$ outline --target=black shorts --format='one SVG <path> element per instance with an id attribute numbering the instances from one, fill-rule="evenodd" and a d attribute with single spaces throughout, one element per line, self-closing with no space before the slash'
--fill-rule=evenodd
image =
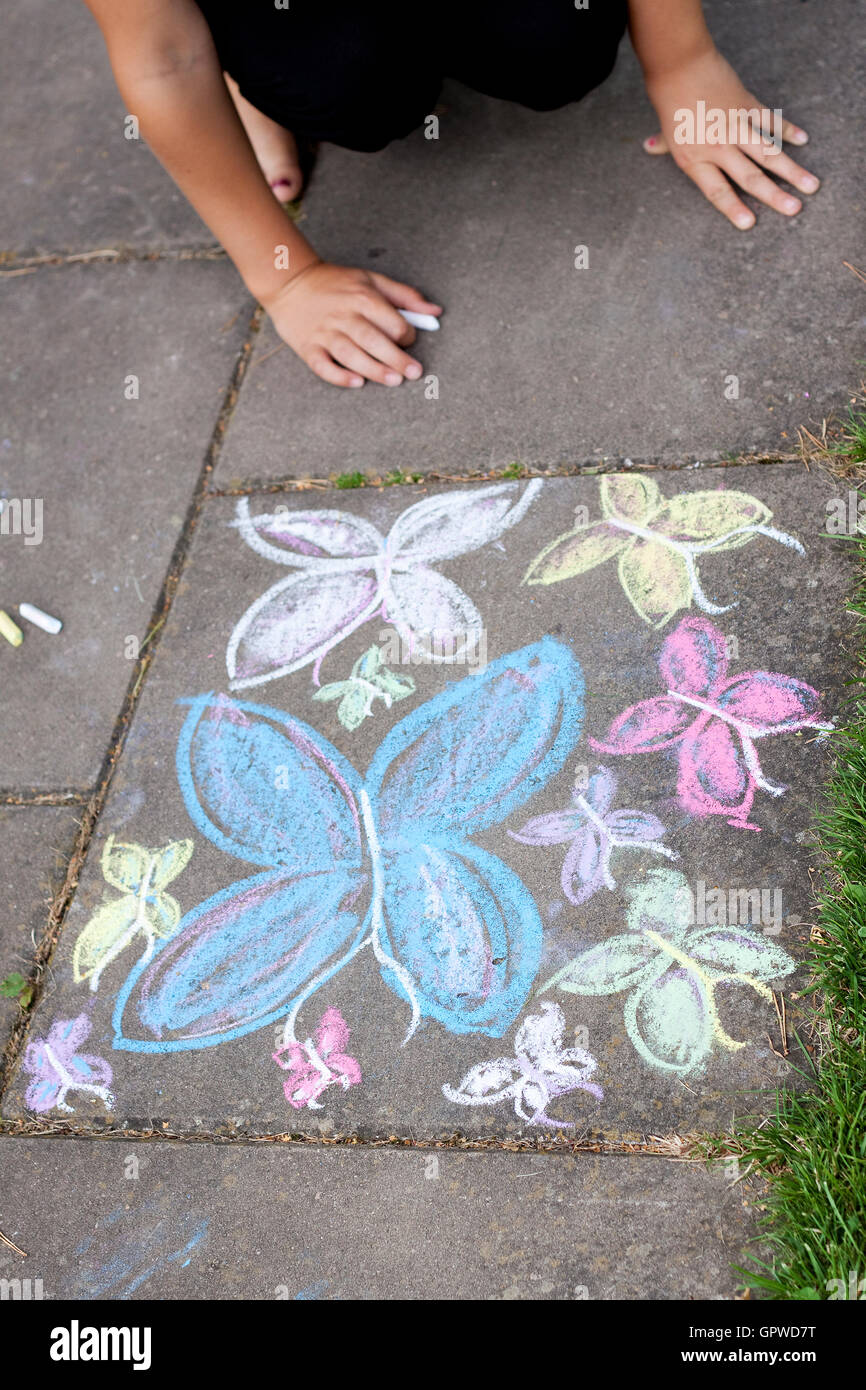
<path id="1" fill-rule="evenodd" d="M 435 0 L 429 4 L 370 3 L 366 0 L 289 0 L 289 8 L 278 8 L 273 0 L 197 0 L 211 28 L 223 68 L 235 79 L 247 101 L 306 141 L 328 141 L 354 150 L 374 151 L 411 132 L 433 111 L 444 77 L 452 77 L 479 92 L 539 110 L 552 110 L 579 99 L 609 76 L 627 20 L 627 0 L 590 0 L 586 8 L 577 8 L 573 0 L 487 0 Z"/>

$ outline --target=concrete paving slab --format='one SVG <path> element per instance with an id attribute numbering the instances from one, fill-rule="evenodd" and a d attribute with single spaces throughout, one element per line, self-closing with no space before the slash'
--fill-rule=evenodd
<path id="1" fill-rule="evenodd" d="M 82 4 L 58 5 L 49 0 L 34 0 L 26 6 L 16 7 L 6 15 L 0 77 L 4 98 L 3 136 L 0 140 L 0 176 L 7 195 L 0 210 L 0 249 L 21 255 L 127 247 L 168 249 L 180 246 L 212 246 L 214 238 L 141 140 L 125 138 L 127 112 L 115 85 L 99 29 Z"/>
<path id="2" fill-rule="evenodd" d="M 719 1173 L 654 1158 L 318 1148 L 12 1139 L 0 1140 L 0 1226 L 28 1257 L 0 1248 L 0 1279 L 30 1281 L 31 1298 L 86 1300 L 356 1300 L 371 1299 L 472 1300 L 727 1299 L 737 1291 L 730 1265 L 739 1263 L 753 1230 L 748 1194 Z"/>
<path id="3" fill-rule="evenodd" d="M 229 267 L 211 263 L 131 264 L 46 270 L 6 282 L 2 358 L 4 424 L 0 441 L 0 606 L 16 616 L 21 601 L 33 604 L 64 621 L 63 631 L 54 637 L 19 619 L 26 638 L 16 650 L 3 641 L 0 722 L 0 788 L 86 788 L 95 783 L 141 642 L 145 633 L 193 492 L 247 326 L 248 306 Z"/>
<path id="4" fill-rule="evenodd" d="M 809 824 L 827 766 L 828 748 L 810 724 L 837 714 L 844 679 L 846 547 L 822 536 L 835 483 L 791 465 L 445 488 L 395 488 L 328 495 L 304 492 L 208 502 L 54 960 L 57 992 L 37 1010 L 29 1038 L 69 1042 L 64 1020 L 80 1020 L 69 1052 L 98 1058 L 102 1089 L 67 1094 L 79 1121 L 111 1113 L 135 1129 L 168 1123 L 172 1130 L 498 1136 L 555 1131 L 616 1136 L 721 1128 L 787 1075 L 770 987 L 797 993 L 793 966 L 809 940 Z M 646 505 L 646 528 L 723 539 L 743 519 L 745 544 L 699 555 L 695 577 L 706 612 L 684 605 L 659 631 L 628 602 L 615 565 L 651 542 L 628 528 Z M 54 1104 L 60 1083 L 35 1050 L 5 1097 L 7 1116 Z M 477 623 L 485 646 L 460 647 L 466 664 L 411 660 L 428 629 Z M 556 583 L 520 583 L 573 520 L 590 528 Z M 417 634 L 402 652 L 366 565 L 391 527 L 389 614 Z M 645 610 L 686 561 L 659 545 L 645 554 Z M 196 698 L 228 687 L 227 649 L 236 684 L 224 702 Z M 624 727 L 611 722 L 643 700 Z M 598 530 L 603 504 L 615 522 Z"/>
<path id="5" fill-rule="evenodd" d="M 36 945 L 46 925 L 50 903 L 62 882 L 78 828 L 79 808 L 33 806 L 0 806 L 0 837 L 3 847 L 3 864 L 0 886 L 0 981 L 14 974 L 29 977 Z M 19 1015 L 19 1007 L 14 998 L 0 997 L 0 1048 L 4 1043 Z"/>
<path id="6" fill-rule="evenodd" d="M 641 459 L 721 458 L 733 450 L 789 450 L 798 425 L 841 405 L 862 343 L 866 298 L 843 261 L 856 261 L 865 206 L 857 171 L 857 109 L 866 91 L 863 5 L 830 0 L 817 10 L 780 1 L 720 0 L 707 9 L 718 43 L 759 97 L 804 125 L 813 138 L 801 161 L 824 181 L 822 191 L 794 222 L 763 209 L 756 229 L 745 235 L 732 229 L 673 164 L 644 154 L 640 141 L 657 129 L 634 56 L 625 42 L 613 78 L 577 107 L 542 115 L 479 97 L 451 83 L 443 94 L 438 141 L 419 131 L 376 156 L 325 149 L 306 204 L 305 230 L 324 256 L 416 283 L 446 310 L 439 333 L 418 335 L 425 377 L 399 388 L 340 392 L 314 379 L 268 327 L 262 333 L 216 476 L 220 484 L 365 471 L 467 472 L 520 461 L 531 465 L 576 464 L 602 457 Z M 574 268 L 578 247 L 586 248 L 588 268 Z"/>

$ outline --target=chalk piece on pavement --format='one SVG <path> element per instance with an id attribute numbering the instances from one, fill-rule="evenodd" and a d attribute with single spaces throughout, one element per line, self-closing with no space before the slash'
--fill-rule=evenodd
<path id="1" fill-rule="evenodd" d="M 63 625 L 60 620 L 46 613 L 35 606 L 28 603 L 20 603 L 18 612 L 23 618 L 37 626 L 46 632 L 56 636 L 61 630 Z"/>
<path id="2" fill-rule="evenodd" d="M 440 326 L 439 320 L 435 316 L 402 309 L 398 311 L 406 320 L 411 325 L 421 330 L 430 331 L 438 330 Z"/>
<path id="3" fill-rule="evenodd" d="M 10 616 L 0 608 L 0 633 L 15 647 L 19 646 L 23 640 L 23 633 Z"/>

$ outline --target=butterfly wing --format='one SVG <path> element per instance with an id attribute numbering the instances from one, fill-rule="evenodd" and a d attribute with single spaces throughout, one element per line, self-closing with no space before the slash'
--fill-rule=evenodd
<path id="1" fill-rule="evenodd" d="M 320 659 L 340 641 L 368 620 L 380 606 L 379 582 L 375 574 L 362 569 L 325 571 L 306 569 L 291 574 L 276 583 L 248 608 L 233 630 L 226 650 L 226 665 L 232 689 L 248 688 L 293 672 Z"/>
<path id="2" fill-rule="evenodd" d="M 480 1032 L 495 1037 L 502 1036 L 519 1012 L 538 970 L 543 931 L 537 908 L 521 880 L 500 859 L 469 843 L 453 848 L 423 844 L 384 857 L 385 888 L 379 944 L 386 957 L 390 957 L 411 980 L 412 995 L 395 971 L 383 965 L 383 978 L 394 991 L 415 1005 L 422 1016 L 436 1019 L 454 1033 Z"/>
<path id="3" fill-rule="evenodd" d="M 600 483 L 600 499 L 602 511 L 605 517 L 624 521 L 636 525 L 647 526 L 665 501 L 655 479 L 645 474 L 608 474 L 602 476 Z"/>
<path id="4" fill-rule="evenodd" d="M 555 986 L 570 994 L 598 996 L 618 993 L 654 978 L 669 965 L 669 958 L 661 956 L 657 946 L 637 931 L 611 937 L 581 953 L 541 986 L 540 994 Z"/>
<path id="5" fill-rule="evenodd" d="M 577 576 L 590 570 L 623 551 L 631 539 L 629 535 L 608 522 L 601 521 L 577 526 L 548 544 L 533 560 L 524 576 L 523 583 L 530 585 L 547 585 Z"/>
<path id="6" fill-rule="evenodd" d="M 114 1014 L 115 1048 L 137 1052 L 170 1052 L 203 1048 L 239 1037 L 284 1017 L 306 985 L 315 978 L 322 983 L 338 970 L 353 951 L 364 934 L 365 877 L 357 869 L 339 868 L 299 876 L 270 872 L 248 878 L 212 896 L 186 915 L 177 931 L 146 964 L 139 964 L 131 973 L 117 999 Z"/>
<path id="7" fill-rule="evenodd" d="M 561 885 L 566 898 L 575 905 L 581 905 L 585 902 L 608 881 L 610 872 L 608 867 L 606 849 L 600 832 L 596 826 L 589 822 L 578 830 L 564 859 L 561 875 Z"/>
<path id="8" fill-rule="evenodd" d="M 541 488 L 542 480 L 534 480 L 526 486 L 521 497 L 515 501 L 518 484 L 506 482 L 470 491 L 454 491 L 424 499 L 405 510 L 396 521 L 388 537 L 388 548 L 395 568 L 405 568 L 419 564 L 426 565 L 452 558 L 477 549 L 497 539 L 520 520 Z"/>
<path id="9" fill-rule="evenodd" d="M 671 746 L 681 739 L 694 719 L 696 711 L 675 698 L 664 696 L 638 702 L 624 711 L 613 720 L 603 740 L 589 738 L 590 746 L 596 751 L 622 755 L 653 751 Z"/>
<path id="10" fill-rule="evenodd" d="M 690 606 L 692 599 L 692 588 L 689 568 L 683 556 L 661 542 L 638 537 L 619 554 L 618 571 L 621 586 L 635 611 L 642 620 L 656 628 L 663 628 L 675 613 Z"/>
<path id="11" fill-rule="evenodd" d="M 206 694 L 192 701 L 178 744 L 178 776 L 189 814 L 199 830 L 221 849 L 249 862 L 267 865 L 269 871 L 220 891 L 187 914 L 175 933 L 148 962 L 134 969 L 120 994 L 115 1013 L 116 1047 L 137 1051 L 169 1051 L 208 1046 L 241 1035 L 283 1016 L 312 979 L 324 980 L 342 964 L 364 934 L 365 879 L 357 795 L 360 781 L 349 763 L 312 728 L 275 709 Z"/>
<path id="12" fill-rule="evenodd" d="M 756 498 L 739 490 L 719 488 L 679 494 L 666 503 L 653 520 L 653 529 L 676 541 L 687 542 L 716 550 L 739 548 L 754 538 L 754 531 L 743 529 L 767 524 L 773 518 L 770 509 Z"/>
<path id="13" fill-rule="evenodd" d="M 560 771 L 579 740 L 583 722 L 584 685 L 580 667 L 569 648 L 547 636 L 540 641 L 490 663 L 483 672 L 453 684 L 407 716 L 390 731 L 372 761 L 365 781 L 383 842 L 414 844 L 456 834 L 462 838 L 503 821 Z"/>
<path id="14" fill-rule="evenodd" d="M 103 849 L 101 864 L 103 875 L 108 883 L 125 894 L 134 894 L 138 892 L 144 880 L 151 858 L 151 852 L 146 848 L 134 843 L 118 842 L 113 834 L 107 838 Z"/>
<path id="15" fill-rule="evenodd" d="M 392 573 L 383 590 L 385 620 L 393 625 L 416 658 L 437 662 L 465 661 L 468 653 L 476 650 L 483 632 L 483 618 L 472 600 L 452 581 L 434 570 L 420 567 Z"/>
<path id="16" fill-rule="evenodd" d="M 701 962 L 723 972 L 750 976 L 760 981 L 766 981 L 786 976 L 796 968 L 795 962 L 781 947 L 767 937 L 740 926 L 732 927 L 711 927 L 693 931 L 688 937 L 686 947 L 689 955 Z"/>
<path id="17" fill-rule="evenodd" d="M 706 618 L 691 616 L 683 619 L 663 643 L 659 659 L 660 673 L 669 690 L 676 691 L 688 696 L 706 698 L 709 693 L 717 689 L 725 677 L 728 661 L 724 635 Z"/>
<path id="18" fill-rule="evenodd" d="M 584 685 L 577 661 L 564 645 L 548 638 L 489 664 L 482 674 L 457 682 L 392 728 L 374 758 L 365 781 L 383 857 L 382 948 L 411 982 L 416 1009 L 457 1032 L 481 1031 L 499 1037 L 516 1017 L 534 978 L 540 955 L 542 926 L 535 904 L 522 882 L 500 860 L 466 841 L 467 835 L 503 821 L 563 766 L 581 735 Z M 406 980 L 385 966 L 385 979 L 399 993 L 409 998 Z"/>
<path id="19" fill-rule="evenodd" d="M 231 700 L 222 695 L 206 694 L 193 699 L 178 742 L 177 775 L 187 810 L 197 828 L 220 849 L 251 863 L 298 873 L 324 871 L 336 864 L 359 867 L 363 855 L 358 799 L 360 780 L 354 769 L 331 743 L 310 726 L 275 708 Z"/>
<path id="20" fill-rule="evenodd" d="M 254 516 L 250 512 L 248 498 L 241 498 L 237 505 L 234 525 L 250 548 L 267 559 L 286 566 L 314 569 L 319 572 L 362 565 L 365 560 L 373 561 L 384 550 L 384 538 L 373 525 L 360 516 L 333 509 L 315 509 L 291 511 L 284 507 Z"/>
<path id="21" fill-rule="evenodd" d="M 710 1052 L 713 1038 L 713 1022 L 705 989 L 699 978 L 692 971 L 671 969 L 634 990 L 626 1001 L 624 1012 L 627 1031 L 638 1053 L 651 1065 L 662 1070 L 684 1074 L 700 1066 Z"/>
<path id="22" fill-rule="evenodd" d="M 749 671 L 727 681 L 717 700 L 718 706 L 731 716 L 744 722 L 754 730 L 792 730 L 816 724 L 821 718 L 821 697 L 818 691 L 802 681 L 782 674 L 762 671 Z"/>
<path id="23" fill-rule="evenodd" d="M 701 715 L 680 745 L 677 791 L 682 806 L 694 816 L 725 815 L 741 825 L 745 825 L 753 802 L 756 784 L 747 765 L 739 739 L 728 724 L 710 715 Z"/>
<path id="24" fill-rule="evenodd" d="M 103 904 L 96 910 L 78 936 L 73 953 L 73 973 L 77 983 L 91 978 L 120 953 L 136 934 L 134 927 L 139 911 L 139 901 L 132 895 L 126 895 Z"/>
<path id="25" fill-rule="evenodd" d="M 194 847 L 194 842 L 189 838 L 167 844 L 164 848 L 154 852 L 154 861 L 150 885 L 156 890 L 162 889 L 179 876 L 190 860 Z"/>

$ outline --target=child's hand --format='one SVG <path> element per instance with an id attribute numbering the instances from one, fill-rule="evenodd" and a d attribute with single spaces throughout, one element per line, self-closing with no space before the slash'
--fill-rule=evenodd
<path id="1" fill-rule="evenodd" d="M 716 49 L 712 47 L 667 71 L 647 77 L 647 89 L 662 125 L 662 134 L 645 141 L 644 148 L 650 153 L 671 153 L 678 166 L 696 183 L 707 198 L 738 228 L 747 229 L 754 225 L 755 216 L 739 197 L 734 184 L 783 215 L 792 216 L 801 210 L 802 203 L 767 176 L 772 174 L 806 194 L 816 192 L 820 182 L 750 124 L 745 132 L 739 119 L 730 129 L 729 111 L 762 109 L 762 105 L 743 85 L 735 72 Z M 697 101 L 704 101 L 708 124 L 714 109 L 725 112 L 725 143 L 681 143 L 685 123 L 674 115 L 686 109 L 695 112 L 694 131 L 699 137 L 702 127 L 697 117 Z M 784 140 L 800 146 L 807 142 L 807 134 L 786 120 L 779 132 Z M 674 136 L 679 128 L 680 141 Z"/>
<path id="2" fill-rule="evenodd" d="M 413 343 L 417 333 L 396 310 L 402 308 L 439 316 L 442 308 L 426 300 L 417 290 L 383 275 L 319 261 L 310 266 L 264 304 L 280 336 L 316 374 L 332 384 L 345 387 L 362 387 L 366 378 L 389 386 L 399 385 L 404 378 L 418 379 L 423 371 L 422 364 L 403 350 Z"/>

